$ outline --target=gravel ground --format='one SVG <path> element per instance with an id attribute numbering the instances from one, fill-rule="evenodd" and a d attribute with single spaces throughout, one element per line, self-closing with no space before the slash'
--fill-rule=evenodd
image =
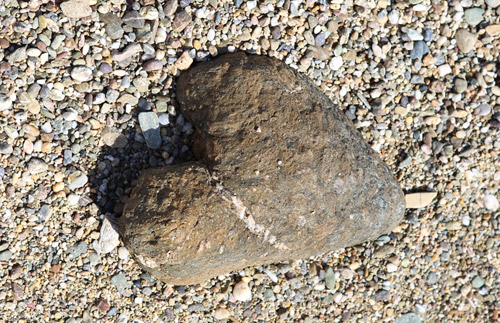
<path id="1" fill-rule="evenodd" d="M 499 209 L 500 158 L 500 68 L 500 0 L 405 1 L 304 1 L 180 0 L 135 2 L 122 0 L 58 1 L 40 0 L 24 1 L 0 0 L 0 322 L 212 322 L 219 318 L 231 322 L 498 322 L 500 308 Z M 235 49 L 276 57 L 306 74 L 341 107 L 370 144 L 394 171 L 405 192 L 437 192 L 435 199 L 424 208 L 407 210 L 405 221 L 390 234 L 371 242 L 310 259 L 248 269 L 195 286 L 171 286 L 154 280 L 135 264 L 111 227 L 142 169 L 190 159 L 189 138 L 193 127 L 177 112 L 174 92 L 176 76 L 195 62 Z"/>

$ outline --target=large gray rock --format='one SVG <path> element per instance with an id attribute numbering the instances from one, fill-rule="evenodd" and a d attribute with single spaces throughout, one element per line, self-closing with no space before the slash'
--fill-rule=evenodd
<path id="1" fill-rule="evenodd" d="M 172 284 L 192 284 L 245 267 L 313 256 L 375 238 L 388 232 L 401 221 L 404 210 L 404 196 L 390 170 L 367 144 L 340 110 L 307 78 L 275 59 L 238 53 L 225 55 L 195 66 L 182 74 L 178 81 L 177 96 L 185 117 L 196 127 L 193 150 L 199 161 L 144 171 L 126 205 L 120 221 L 120 230 L 125 244 L 143 268 L 159 279 Z"/>

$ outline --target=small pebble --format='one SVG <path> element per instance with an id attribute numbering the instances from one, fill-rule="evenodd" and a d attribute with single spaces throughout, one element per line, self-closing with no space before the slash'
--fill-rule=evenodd
<path id="1" fill-rule="evenodd" d="M 230 312 L 225 308 L 219 308 L 214 311 L 214 318 L 217 320 L 221 320 L 226 319 L 230 316 Z"/>
<path id="2" fill-rule="evenodd" d="M 252 296 L 251 290 L 250 289 L 247 283 L 243 281 L 240 281 L 234 286 L 233 291 L 233 297 L 238 301 L 245 302 L 251 300 Z"/>
<path id="3" fill-rule="evenodd" d="M 153 112 L 141 112 L 139 115 L 139 124 L 143 134 L 145 140 L 148 147 L 152 149 L 158 149 L 161 145 L 161 139 L 159 123 L 158 116 Z"/>
<path id="4" fill-rule="evenodd" d="M 92 69 L 88 67 L 84 66 L 77 66 L 72 69 L 71 73 L 71 77 L 75 80 L 80 82 L 84 82 L 89 81 L 92 79 Z"/>
<path id="5" fill-rule="evenodd" d="M 500 205 L 499 206 L 499 201 L 496 196 L 492 195 L 486 195 L 483 200 L 484 206 L 484 207 L 490 211 L 496 211 L 499 209 Z"/>
<path id="6" fill-rule="evenodd" d="M 462 53 L 466 54 L 473 50 L 475 46 L 475 44 L 478 38 L 477 34 L 472 33 L 464 29 L 459 29 L 456 33 L 455 37 L 457 44 L 458 47 Z"/>

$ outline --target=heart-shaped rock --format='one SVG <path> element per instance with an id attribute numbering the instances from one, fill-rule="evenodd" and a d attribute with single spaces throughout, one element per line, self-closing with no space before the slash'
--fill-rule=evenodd
<path id="1" fill-rule="evenodd" d="M 341 111 L 307 78 L 278 60 L 266 57 L 237 53 L 224 55 L 196 65 L 181 75 L 177 87 L 177 97 L 184 115 L 195 128 L 193 150 L 199 161 L 144 171 L 124 209 L 120 222 L 120 231 L 125 244 L 144 269 L 159 279 L 171 284 L 194 284 L 245 267 L 313 256 L 366 241 L 388 232 L 401 221 L 405 206 L 404 195 L 389 169 L 366 143 Z"/>

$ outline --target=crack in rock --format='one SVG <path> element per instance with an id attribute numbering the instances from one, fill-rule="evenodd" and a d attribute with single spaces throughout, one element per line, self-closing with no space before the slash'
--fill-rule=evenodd
<path id="1" fill-rule="evenodd" d="M 252 233 L 261 238 L 275 248 L 279 250 L 285 251 L 290 249 L 285 243 L 279 242 L 275 236 L 271 234 L 269 230 L 264 228 L 263 226 L 256 223 L 254 218 L 252 214 L 244 204 L 243 201 L 234 194 L 233 194 L 224 187 L 216 177 L 212 175 L 212 179 L 216 184 L 216 189 L 222 193 L 222 198 L 227 201 L 230 201 L 234 206 L 236 208 L 239 219 L 243 221 L 247 229 Z"/>

